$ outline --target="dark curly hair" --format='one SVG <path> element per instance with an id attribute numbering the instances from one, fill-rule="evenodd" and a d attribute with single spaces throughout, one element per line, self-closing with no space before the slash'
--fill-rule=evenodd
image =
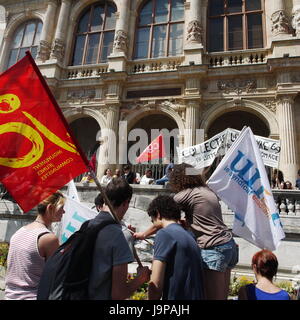
<path id="1" fill-rule="evenodd" d="M 201 186 L 206 186 L 206 184 L 201 174 L 192 166 L 188 164 L 184 163 L 176 165 L 175 164 L 173 171 L 172 171 L 170 176 L 169 185 L 172 191 L 176 193 L 188 188 L 200 187 Z"/>
<path id="2" fill-rule="evenodd" d="M 149 205 L 148 209 L 147 211 L 149 216 L 152 217 L 156 218 L 158 216 L 158 212 L 160 214 L 161 218 L 165 218 L 167 220 L 174 220 L 178 221 L 181 217 L 181 213 L 179 205 L 174 201 L 173 197 L 166 195 L 160 195 L 153 199 Z"/>

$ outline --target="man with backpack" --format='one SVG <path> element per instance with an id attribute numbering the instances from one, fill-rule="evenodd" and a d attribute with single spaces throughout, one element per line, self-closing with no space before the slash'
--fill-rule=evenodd
<path id="1" fill-rule="evenodd" d="M 106 227 L 98 234 L 95 246 L 93 258 L 93 264 L 90 276 L 89 287 L 89 294 L 91 299 L 113 299 L 122 300 L 127 298 L 139 288 L 142 284 L 150 279 L 150 271 L 148 267 L 142 267 L 137 269 L 137 277 L 127 283 L 128 271 L 128 263 L 135 261 L 124 235 L 120 224 L 111 224 Z M 106 194 L 111 203 L 115 213 L 121 222 L 128 208 L 132 195 L 132 188 L 123 178 L 115 178 L 105 188 Z M 106 216 L 110 219 L 110 215 L 108 205 L 104 204 L 101 211 L 98 216 Z"/>
<path id="2" fill-rule="evenodd" d="M 112 216 L 108 207 L 105 203 L 96 218 L 84 222 L 79 231 L 75 232 L 65 243 L 60 246 L 54 254 L 50 257 L 45 266 L 41 279 L 37 296 L 38 300 L 122 300 L 128 298 L 144 283 L 150 280 L 150 271 L 148 267 L 141 267 L 137 268 L 137 276 L 130 281 L 127 281 L 128 275 L 128 263 L 135 260 L 122 231 L 122 226 Z M 109 200 L 116 216 L 121 221 L 128 209 L 132 194 L 132 188 L 123 178 L 115 178 L 105 188 L 107 197 Z"/>

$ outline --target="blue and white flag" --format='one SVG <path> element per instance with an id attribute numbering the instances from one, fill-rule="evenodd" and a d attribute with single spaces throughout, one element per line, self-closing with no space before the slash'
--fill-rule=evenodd
<path id="1" fill-rule="evenodd" d="M 276 249 L 281 241 L 285 236 L 280 220 L 278 210 L 273 197 L 264 164 L 256 141 L 251 129 L 248 127 L 243 129 L 236 141 L 232 145 L 208 181 L 208 185 L 229 208 L 235 212 L 235 217 L 233 227 L 233 233 L 245 239 L 260 248 L 264 248 L 272 251 Z"/>
<path id="2" fill-rule="evenodd" d="M 68 186 L 67 195 L 65 195 L 66 201 L 64 207 L 65 212 L 61 221 L 61 225 L 58 237 L 59 237 L 60 243 L 64 243 L 73 233 L 80 229 L 82 223 L 86 221 L 94 218 L 98 213 L 98 212 L 87 207 L 80 202 L 79 198 L 75 184 L 72 179 Z"/>

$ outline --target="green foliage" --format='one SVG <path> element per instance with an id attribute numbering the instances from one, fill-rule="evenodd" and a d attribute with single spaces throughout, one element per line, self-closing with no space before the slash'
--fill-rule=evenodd
<path id="1" fill-rule="evenodd" d="M 6 268 L 7 258 L 9 246 L 9 244 L 5 242 L 1 242 L 0 245 L 0 266 L 2 266 Z"/>
<path id="2" fill-rule="evenodd" d="M 241 276 L 236 276 L 236 274 L 234 274 L 232 278 L 231 278 L 229 290 L 229 296 L 237 296 L 238 292 L 241 287 L 254 282 L 254 278 L 253 277 Z M 133 300 L 147 300 L 148 292 L 148 283 L 145 283 L 128 299 Z M 275 285 L 282 289 L 287 291 L 290 295 L 292 299 L 295 299 L 296 291 L 291 281 L 278 281 L 280 282 L 275 282 Z M 131 274 L 128 276 L 128 280 L 132 279 L 137 275 L 135 274 Z"/>
<path id="3" fill-rule="evenodd" d="M 147 296 L 148 296 L 147 292 L 142 292 L 136 291 L 130 298 L 130 300 L 147 300 Z"/>
<path id="4" fill-rule="evenodd" d="M 250 277 L 243 276 L 237 277 L 235 273 L 234 275 L 230 282 L 229 291 L 229 296 L 237 296 L 238 294 L 239 289 L 243 286 L 248 284 L 253 283 L 253 279 L 249 278 Z"/>
<path id="5" fill-rule="evenodd" d="M 275 285 L 282 289 L 286 291 L 291 295 L 292 295 L 296 294 L 296 289 L 293 287 L 292 282 L 288 281 L 278 281 L 280 282 L 276 282 Z"/>
<path id="6" fill-rule="evenodd" d="M 239 289 L 243 286 L 254 282 L 254 279 L 249 277 L 243 276 L 237 277 L 235 273 L 232 279 L 231 279 L 229 292 L 229 296 L 237 296 L 238 294 Z M 290 295 L 292 299 L 295 299 L 296 293 L 296 288 L 294 288 L 292 282 L 290 281 L 277 281 L 279 282 L 274 282 L 275 285 L 282 289 L 287 291 Z"/>
<path id="7" fill-rule="evenodd" d="M 138 290 L 134 292 L 134 294 L 128 299 L 131 300 L 147 300 L 148 294 L 148 283 L 144 283 Z M 129 274 L 128 276 L 128 280 L 135 278 L 136 274 Z"/>

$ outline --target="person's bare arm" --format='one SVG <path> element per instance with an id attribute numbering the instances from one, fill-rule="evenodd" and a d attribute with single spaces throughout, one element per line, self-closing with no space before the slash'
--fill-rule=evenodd
<path id="1" fill-rule="evenodd" d="M 52 233 L 46 233 L 39 238 L 38 243 L 38 248 L 40 255 L 46 259 L 47 260 L 54 252 L 59 246 L 59 241 L 56 235 Z"/>
<path id="2" fill-rule="evenodd" d="M 133 236 L 135 239 L 144 240 L 151 235 L 156 233 L 158 230 L 159 229 L 152 224 L 150 227 L 143 232 L 137 232 L 133 234 Z"/>
<path id="3" fill-rule="evenodd" d="M 163 290 L 164 285 L 165 271 L 166 267 L 166 263 L 158 260 L 154 260 L 152 264 L 152 271 L 151 278 L 149 283 L 148 292 L 148 296 L 149 300 L 158 300 L 161 298 Z"/>
<path id="4" fill-rule="evenodd" d="M 149 281 L 150 277 L 150 271 L 148 267 L 141 267 L 137 268 L 137 277 L 130 281 L 127 281 L 128 269 L 128 264 L 122 264 L 113 267 L 112 278 L 112 300 L 123 300 L 128 298 L 145 282 Z"/>

